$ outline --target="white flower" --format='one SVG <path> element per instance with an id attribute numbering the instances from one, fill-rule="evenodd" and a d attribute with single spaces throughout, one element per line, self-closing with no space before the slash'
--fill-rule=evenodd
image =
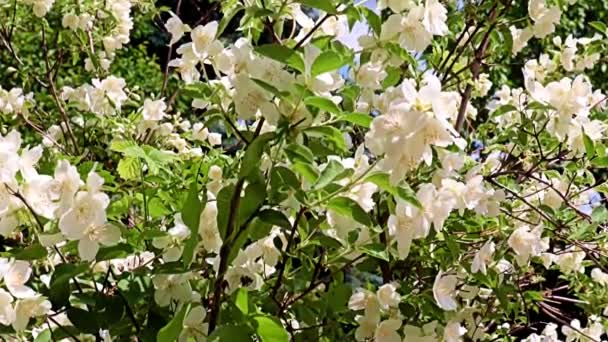
<path id="1" fill-rule="evenodd" d="M 152 280 L 155 289 L 154 296 L 155 301 L 160 307 L 168 306 L 172 301 L 183 302 L 188 301 L 191 297 L 192 290 L 189 282 L 190 274 L 156 274 Z"/>
<path id="2" fill-rule="evenodd" d="M 28 4 L 33 6 L 33 10 L 34 14 L 38 17 L 44 17 L 50 10 L 55 1 L 53 0 L 25 0 L 24 3 Z"/>
<path id="3" fill-rule="evenodd" d="M 163 260 L 166 262 L 174 262 L 180 259 L 184 250 L 183 241 L 190 236 L 190 229 L 184 224 L 180 212 L 174 215 L 174 227 L 168 230 L 168 235 L 154 238 L 152 242 L 153 246 L 160 249 L 163 249 Z"/>
<path id="4" fill-rule="evenodd" d="M 30 318 L 36 317 L 48 314 L 51 308 L 51 303 L 44 297 L 38 295 L 30 298 L 21 299 L 16 302 L 15 309 L 15 319 L 12 324 L 13 328 L 17 331 L 22 331 L 26 328 Z"/>
<path id="5" fill-rule="evenodd" d="M 203 123 L 197 122 L 199 123 L 195 123 L 192 127 L 192 139 L 195 140 L 203 142 L 207 140 L 209 133 L 208 129 L 205 127 Z"/>
<path id="6" fill-rule="evenodd" d="M 468 330 L 462 326 L 459 321 L 451 321 L 444 327 L 444 333 L 443 337 L 445 342 L 458 342 L 462 341 L 462 337 Z"/>
<path id="7" fill-rule="evenodd" d="M 271 103 L 272 95 L 253 82 L 247 75 L 243 74 L 237 75 L 234 83 L 235 91 L 233 96 L 236 113 L 237 113 L 239 118 L 245 120 L 254 119 L 259 112 L 262 115 L 273 111 L 274 104 Z"/>
<path id="8" fill-rule="evenodd" d="M 207 136 L 208 141 L 211 146 L 217 146 L 222 144 L 222 136 L 220 133 L 216 133 L 212 132 L 213 133 L 209 133 L 208 138 Z"/>
<path id="9" fill-rule="evenodd" d="M 517 55 L 527 44 L 527 43 L 532 37 L 534 33 L 531 28 L 527 27 L 523 29 L 519 29 L 514 26 L 510 26 L 509 29 L 512 36 L 513 45 L 512 50 L 513 55 Z"/>
<path id="10" fill-rule="evenodd" d="M 356 311 L 365 309 L 369 300 L 376 300 L 376 294 L 370 291 L 360 288 L 354 293 L 353 293 L 349 299 L 348 306 L 350 310 Z"/>
<path id="11" fill-rule="evenodd" d="M 397 286 L 393 283 L 385 284 L 380 287 L 377 292 L 377 298 L 380 305 L 385 311 L 391 307 L 396 308 L 401 300 L 401 296 L 396 292 Z"/>
<path id="12" fill-rule="evenodd" d="M 534 21 L 533 30 L 535 36 L 539 38 L 543 38 L 555 31 L 555 24 L 559 22 L 561 14 L 561 12 L 557 6 L 555 6 L 548 8 L 546 6 L 545 0 L 530 0 L 528 4 L 529 17 Z"/>
<path id="13" fill-rule="evenodd" d="M 554 261 L 559 267 L 560 271 L 564 274 L 568 274 L 572 272 L 584 272 L 584 267 L 582 263 L 586 256 L 586 253 L 582 250 L 575 247 L 571 247 L 561 252 L 555 256 Z"/>
<path id="14" fill-rule="evenodd" d="M 549 247 L 548 238 L 543 239 L 541 236 L 542 235 L 543 227 L 539 225 L 535 228 L 531 230 L 528 226 L 524 225 L 516 229 L 511 235 L 508 240 L 508 245 L 513 249 L 516 254 L 516 259 L 520 265 L 524 265 L 529 261 L 530 257 L 536 256 L 540 256 L 542 252 L 546 251 Z"/>
<path id="15" fill-rule="evenodd" d="M 167 107 L 163 99 L 157 100 L 146 99 L 144 102 L 142 113 L 144 120 L 159 121 L 163 119 L 166 115 L 165 111 Z"/>
<path id="16" fill-rule="evenodd" d="M 7 326 L 12 324 L 15 319 L 15 313 L 12 305 L 13 299 L 9 293 L 2 289 L 0 289 L 0 324 Z"/>
<path id="17" fill-rule="evenodd" d="M 26 180 L 34 177 L 38 175 L 38 173 L 34 167 L 38 162 L 42 156 L 43 152 L 43 148 L 42 145 L 38 145 L 32 148 L 26 148 L 22 149 L 20 161 L 19 165 L 20 171 L 22 175 Z"/>
<path id="18" fill-rule="evenodd" d="M 6 136 L 0 136 L 0 182 L 5 183 L 11 183 L 15 178 L 16 173 L 19 171 L 20 165 L 20 158 L 17 152 L 21 144 L 21 137 L 20 133 L 12 129 Z"/>
<path id="19" fill-rule="evenodd" d="M 199 232 L 201 239 L 201 243 L 204 249 L 210 252 L 218 253 L 222 245 L 222 240 L 218 229 L 217 220 L 218 209 L 215 197 L 212 193 L 207 193 L 208 201 L 200 215 L 199 228 Z"/>
<path id="20" fill-rule="evenodd" d="M 486 242 L 482 247 L 475 255 L 473 262 L 471 266 L 471 272 L 475 273 L 480 271 L 482 274 L 486 274 L 487 264 L 492 261 L 493 254 L 495 250 L 495 243 L 491 241 Z"/>
<path id="21" fill-rule="evenodd" d="M 401 326 L 402 323 L 401 320 L 395 319 L 387 319 L 387 320 L 380 322 L 377 327 L 374 333 L 374 341 L 379 342 L 401 342 L 402 340 L 400 336 L 397 331 Z"/>
<path id="22" fill-rule="evenodd" d="M 207 332 L 208 330 L 208 324 L 203 322 L 206 316 L 206 310 L 201 306 L 196 306 L 190 310 L 184 318 L 183 323 L 184 327 L 181 332 L 178 341 L 181 342 L 186 342 L 193 338 L 197 342 L 201 342 L 206 341 Z"/>
<path id="23" fill-rule="evenodd" d="M 373 296 L 369 296 L 365 302 L 365 310 L 364 315 L 359 315 L 354 318 L 359 325 L 355 332 L 355 337 L 357 341 L 364 341 L 371 338 L 375 335 L 377 326 L 380 321 L 380 309 L 378 301 L 375 295 L 371 295 Z M 384 327 L 380 333 L 384 333 L 386 329 L 390 328 L 391 324 L 388 322 L 388 326 Z"/>
<path id="24" fill-rule="evenodd" d="M 608 273 L 604 273 L 601 269 L 597 268 L 593 268 L 591 272 L 591 278 L 596 282 L 604 286 L 608 286 Z"/>
<path id="25" fill-rule="evenodd" d="M 201 60 L 217 55 L 221 51 L 222 47 L 221 43 L 215 39 L 218 27 L 218 21 L 213 21 L 208 23 L 204 26 L 198 26 L 193 29 L 191 33 L 191 37 L 194 51 Z"/>
<path id="26" fill-rule="evenodd" d="M 381 63 L 373 63 L 369 62 L 359 67 L 357 71 L 354 74 L 354 78 L 358 85 L 362 87 L 371 89 L 375 90 L 377 89 L 381 89 L 381 83 L 387 75 L 386 71 Z"/>
<path id="27" fill-rule="evenodd" d="M 28 262 L 20 260 L 15 260 L 10 263 L 9 266 L 4 275 L 4 282 L 7 288 L 12 295 L 17 298 L 29 298 L 34 296 L 37 294 L 31 288 L 25 285 L 29 279 L 32 273 L 32 270 Z"/>
<path id="28" fill-rule="evenodd" d="M 457 276 L 454 274 L 446 274 L 440 271 L 437 275 L 434 282 L 433 289 L 433 294 L 438 306 L 446 311 L 453 311 L 457 309 L 457 303 L 455 299 L 456 295 L 456 287 L 458 280 Z"/>
<path id="29" fill-rule="evenodd" d="M 442 36 L 448 33 L 448 28 L 446 24 L 447 18 L 447 11 L 445 7 L 437 0 L 425 0 L 424 16 L 422 22 L 426 30 L 430 33 L 434 35 Z"/>
<path id="30" fill-rule="evenodd" d="M 116 226 L 106 223 L 106 215 L 105 210 L 109 203 L 109 199 L 107 195 L 99 191 L 103 183 L 103 179 L 94 172 L 90 172 L 87 181 L 88 191 L 84 191 L 78 192 L 72 205 L 61 217 L 59 221 L 59 228 L 64 235 L 70 240 L 79 240 L 78 248 L 81 259 L 89 261 L 93 260 L 99 248 L 99 243 L 108 246 L 117 243 L 120 239 L 120 231 Z"/>
<path id="31" fill-rule="evenodd" d="M 178 16 L 171 12 L 171 18 L 168 19 L 164 26 L 171 35 L 171 39 L 169 45 L 173 45 L 181 39 L 185 33 L 190 31 L 190 27 L 186 24 L 184 24 Z"/>

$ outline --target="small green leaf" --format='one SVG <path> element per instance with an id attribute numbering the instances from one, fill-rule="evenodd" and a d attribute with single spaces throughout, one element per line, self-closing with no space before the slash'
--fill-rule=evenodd
<path id="1" fill-rule="evenodd" d="M 240 5 L 237 6 L 227 11 L 223 11 L 223 16 L 218 26 L 218 28 L 216 34 L 216 38 L 219 38 L 235 15 L 240 11 L 244 9 L 244 7 Z"/>
<path id="2" fill-rule="evenodd" d="M 249 312 L 248 295 L 248 291 L 244 288 L 240 288 L 237 293 L 236 296 L 235 304 L 240 311 L 244 314 L 247 315 Z"/>
<path id="3" fill-rule="evenodd" d="M 300 72 L 304 72 L 305 68 L 303 59 L 296 51 L 289 48 L 285 46 L 277 44 L 267 44 L 256 47 L 255 50 L 256 52 L 262 55 L 287 65 L 291 67 Z"/>
<path id="4" fill-rule="evenodd" d="M 230 214 L 232 200 L 235 189 L 235 184 L 231 184 L 221 189 L 216 198 L 218 213 L 217 217 L 219 233 L 223 240 L 227 239 L 226 238 L 226 231 Z"/>
<path id="5" fill-rule="evenodd" d="M 408 187 L 407 188 L 399 187 L 391 185 L 388 174 L 381 172 L 376 172 L 368 176 L 365 180 L 365 182 L 370 182 L 375 184 L 383 190 L 388 192 L 394 196 L 398 197 L 419 208 L 423 207 L 417 199 L 416 195 L 412 189 Z"/>
<path id="6" fill-rule="evenodd" d="M 322 138 L 328 138 L 328 141 L 332 143 L 334 147 L 341 151 L 346 151 L 347 149 L 344 137 L 341 131 L 336 128 L 332 126 L 314 126 L 316 127 L 311 127 L 304 130 L 305 134 L 311 137 Z"/>
<path id="7" fill-rule="evenodd" d="M 120 177 L 125 180 L 132 180 L 140 178 L 141 162 L 137 158 L 133 157 L 125 157 L 118 162 L 117 171 Z"/>
<path id="8" fill-rule="evenodd" d="M 589 25 L 599 32 L 605 35 L 608 35 L 608 28 L 605 23 L 598 21 L 593 21 L 595 22 L 590 22 Z"/>
<path id="9" fill-rule="evenodd" d="M 320 189 L 331 183 L 334 179 L 344 171 L 342 164 L 334 160 L 330 160 L 319 176 L 316 182 L 313 186 L 314 190 Z"/>
<path id="10" fill-rule="evenodd" d="M 380 36 L 381 32 L 381 20 L 379 16 L 372 10 L 368 8 L 361 8 L 361 10 L 366 19 L 368 24 L 372 29 L 376 35 L 376 36 Z"/>
<path id="11" fill-rule="evenodd" d="M 39 244 L 34 244 L 23 249 L 15 251 L 15 258 L 19 260 L 34 260 L 41 259 L 47 256 L 48 253 L 46 248 Z"/>
<path id="12" fill-rule="evenodd" d="M 608 167 L 608 157 L 600 157 L 592 160 L 592 165 L 598 168 L 604 168 Z"/>
<path id="13" fill-rule="evenodd" d="M 238 226 L 240 226 L 247 222 L 263 204 L 266 197 L 266 183 L 261 179 L 257 179 L 255 182 L 249 183 L 245 189 L 244 197 L 241 200 L 238 212 Z"/>
<path id="14" fill-rule="evenodd" d="M 98 334 L 100 327 L 98 322 L 99 320 L 96 313 L 87 311 L 82 309 L 72 307 L 67 309 L 67 316 L 72 324 L 82 332 L 92 334 Z"/>
<path id="15" fill-rule="evenodd" d="M 369 227 L 373 224 L 368 214 L 361 208 L 359 204 L 352 199 L 347 197 L 337 197 L 330 200 L 327 204 L 327 208 L 331 209 L 344 216 L 349 217 L 362 224 L 365 226 Z"/>
<path id="16" fill-rule="evenodd" d="M 206 202 L 206 191 L 203 192 L 203 202 L 199 198 L 199 191 L 196 182 L 192 182 L 189 189 L 187 198 L 182 207 L 181 214 L 183 222 L 190 230 L 190 235 L 185 244 L 183 254 L 183 263 L 185 267 L 189 267 L 194 257 L 194 252 L 199 241 L 199 233 L 200 216 Z"/>
<path id="17" fill-rule="evenodd" d="M 340 68 L 346 64 L 340 55 L 333 51 L 329 50 L 320 54 L 314 61 L 311 68 L 311 76 L 314 77 L 318 75 L 336 70 Z"/>
<path id="18" fill-rule="evenodd" d="M 311 183 L 314 183 L 318 176 L 318 174 L 316 170 L 311 166 L 311 164 L 299 162 L 295 162 L 292 166 L 293 169 L 299 174 L 307 181 Z"/>
<path id="19" fill-rule="evenodd" d="M 223 325 L 215 329 L 211 335 L 210 334 L 206 341 L 213 342 L 226 342 L 247 341 L 251 341 L 251 336 L 253 333 L 250 328 L 246 325 Z"/>
<path id="20" fill-rule="evenodd" d="M 49 342 L 53 340 L 52 338 L 51 331 L 52 330 L 46 329 L 45 330 L 38 334 L 35 339 L 34 342 Z"/>
<path id="21" fill-rule="evenodd" d="M 275 96 L 281 98 L 282 98 L 289 95 L 289 93 L 287 92 L 282 92 L 275 87 L 268 83 L 262 80 L 254 78 L 251 78 L 252 81 L 265 90 L 271 93 Z"/>
<path id="22" fill-rule="evenodd" d="M 517 111 L 517 109 L 515 106 L 508 104 L 498 107 L 496 110 L 492 112 L 491 117 L 497 117 L 512 111 Z"/>
<path id="23" fill-rule="evenodd" d="M 367 114 L 363 113 L 348 113 L 350 114 L 345 114 L 339 117 L 340 122 L 341 121 L 346 121 L 360 126 L 365 128 L 369 128 L 370 127 L 373 120 L 373 117 Z"/>
<path id="24" fill-rule="evenodd" d="M 258 218 L 264 222 L 280 227 L 287 229 L 291 229 L 292 224 L 290 222 L 284 214 L 278 211 L 270 209 L 267 209 L 262 211 L 258 214 Z"/>
<path id="25" fill-rule="evenodd" d="M 291 144 L 287 146 L 284 150 L 291 162 L 299 162 L 297 161 L 308 163 L 313 163 L 314 159 L 314 155 L 310 149 L 303 145 L 297 144 Z"/>
<path id="26" fill-rule="evenodd" d="M 334 102 L 329 99 L 323 97 L 315 96 L 305 98 L 304 102 L 305 104 L 336 115 L 340 114 L 342 111 Z"/>
<path id="27" fill-rule="evenodd" d="M 157 335 L 157 342 L 162 342 L 175 341 L 178 339 L 183 328 L 183 321 L 186 315 L 190 308 L 190 304 L 183 306 L 178 313 L 176 313 L 172 320 L 167 323 L 164 327 L 160 329 Z"/>
<path id="28" fill-rule="evenodd" d="M 272 317 L 268 316 L 256 316 L 252 318 L 257 324 L 256 333 L 260 338 L 262 342 L 285 342 L 289 341 L 289 337 L 288 333 L 280 322 L 276 319 Z"/>
<path id="29" fill-rule="evenodd" d="M 261 135 L 254 139 L 249 146 L 248 146 L 242 161 L 239 173 L 239 178 L 245 178 L 249 176 L 253 171 L 258 169 L 264 149 L 267 143 L 274 138 L 274 132 L 269 132 Z"/>
<path id="30" fill-rule="evenodd" d="M 592 159 L 595 153 L 595 148 L 594 143 L 588 135 L 586 135 L 583 131 L 583 137 L 584 145 L 587 157 L 587 158 Z"/>
<path id="31" fill-rule="evenodd" d="M 388 262 L 389 258 L 388 253 L 385 246 L 379 243 L 374 243 L 363 246 L 357 248 L 362 251 L 365 254 L 377 259 L 383 260 Z"/>

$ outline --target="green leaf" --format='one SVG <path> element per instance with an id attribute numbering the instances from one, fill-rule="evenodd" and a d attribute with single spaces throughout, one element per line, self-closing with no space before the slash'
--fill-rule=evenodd
<path id="1" fill-rule="evenodd" d="M 365 254 L 377 259 L 383 260 L 388 262 L 389 260 L 389 256 L 385 246 L 379 243 L 374 243 L 363 246 L 357 248 Z"/>
<path id="2" fill-rule="evenodd" d="M 207 341 L 212 342 L 222 342 L 251 341 L 251 337 L 252 333 L 247 325 L 223 325 L 216 328 L 213 332 L 207 339 Z"/>
<path id="3" fill-rule="evenodd" d="M 35 339 L 34 342 L 48 342 L 52 341 L 52 339 L 51 330 L 47 329 L 45 329 L 45 330 L 38 334 Z"/>
<path id="4" fill-rule="evenodd" d="M 226 231 L 228 223 L 228 219 L 230 215 L 231 207 L 232 200 L 235 189 L 235 184 L 231 184 L 221 189 L 216 198 L 218 213 L 217 217 L 219 233 L 223 240 L 227 239 L 226 238 Z"/>
<path id="5" fill-rule="evenodd" d="M 313 190 L 321 189 L 332 182 L 338 176 L 345 170 L 342 164 L 334 160 L 330 160 L 319 176 L 317 180 L 313 186 Z"/>
<path id="6" fill-rule="evenodd" d="M 248 295 L 248 291 L 244 288 L 240 288 L 237 293 L 236 295 L 235 304 L 240 311 L 244 314 L 247 315 L 249 312 Z"/>
<path id="7" fill-rule="evenodd" d="M 347 149 L 345 141 L 341 131 L 336 128 L 332 126 L 317 126 L 315 127 L 311 127 L 304 130 L 305 134 L 311 137 L 322 138 L 327 138 L 338 150 L 342 151 L 346 151 Z"/>
<path id="8" fill-rule="evenodd" d="M 183 222 L 190 230 L 190 235 L 185 244 L 183 254 L 183 263 L 185 267 L 189 267 L 194 257 L 195 250 L 200 238 L 199 233 L 200 216 L 206 202 L 206 191 L 203 191 L 203 202 L 199 198 L 199 191 L 196 182 L 192 182 L 186 199 L 182 207 L 181 214 Z"/>
<path id="9" fill-rule="evenodd" d="M 250 183 L 246 186 L 244 195 L 241 200 L 238 212 L 238 226 L 240 226 L 247 222 L 256 211 L 261 207 L 265 200 L 266 196 L 266 184 L 261 177 L 254 182 Z"/>
<path id="10" fill-rule="evenodd" d="M 281 98 L 282 98 L 289 95 L 289 93 L 287 92 L 282 92 L 275 87 L 268 83 L 262 80 L 254 78 L 251 78 L 252 81 L 265 90 L 271 93 L 275 96 Z"/>
<path id="11" fill-rule="evenodd" d="M 313 163 L 314 159 L 314 155 L 310 149 L 303 145 L 297 144 L 291 144 L 286 146 L 284 150 L 288 157 L 292 163 L 298 162 L 298 161 L 306 163 Z"/>
<path id="12" fill-rule="evenodd" d="M 260 338 L 262 342 L 285 342 L 289 341 L 289 337 L 288 333 L 280 322 L 276 319 L 272 317 L 268 316 L 255 316 L 253 318 L 257 324 L 256 333 Z"/>
<path id="13" fill-rule="evenodd" d="M 508 104 L 506 104 L 499 107 L 493 112 L 492 111 L 491 117 L 497 117 L 512 111 L 517 111 L 517 109 L 515 106 Z"/>
<path id="14" fill-rule="evenodd" d="M 418 208 L 422 208 L 422 206 L 417 199 L 415 194 L 412 189 L 408 188 L 397 187 L 390 184 L 389 175 L 385 173 L 381 172 L 376 172 L 378 173 L 373 173 L 366 178 L 365 177 L 365 182 L 370 182 L 376 184 L 380 188 L 385 191 L 404 200 Z"/>
<path id="15" fill-rule="evenodd" d="M 15 258 L 19 260 L 34 260 L 41 259 L 47 256 L 48 253 L 46 248 L 39 244 L 34 244 L 23 249 L 15 251 Z"/>
<path id="16" fill-rule="evenodd" d="M 237 6 L 227 11 L 223 11 L 223 16 L 218 26 L 218 28 L 216 34 L 216 38 L 219 38 L 222 34 L 233 18 L 238 12 L 244 9 L 244 7 L 240 5 Z"/>
<path id="17" fill-rule="evenodd" d="M 88 270 L 89 268 L 88 264 L 61 264 L 56 266 L 51 278 L 49 290 L 49 298 L 55 310 L 69 305 L 70 287 L 69 283 L 70 279 Z"/>
<path id="18" fill-rule="evenodd" d="M 91 312 L 81 309 L 72 307 L 67 309 L 67 315 L 70 321 L 79 331 L 91 334 L 97 334 L 100 328 L 99 321 L 96 313 Z"/>
<path id="19" fill-rule="evenodd" d="M 293 169 L 305 179 L 309 182 L 312 183 L 317 179 L 318 175 L 317 171 L 313 168 L 311 164 L 299 162 L 295 162 L 292 166 Z"/>
<path id="20" fill-rule="evenodd" d="M 588 135 L 586 135 L 583 131 L 583 137 L 584 145 L 587 157 L 589 159 L 593 158 L 593 157 L 595 153 L 595 148 L 594 143 Z"/>
<path id="21" fill-rule="evenodd" d="M 285 215 L 278 211 L 271 209 L 267 209 L 262 211 L 258 214 L 258 218 L 264 222 L 269 224 L 287 229 L 291 229 L 292 225 Z"/>
<path id="22" fill-rule="evenodd" d="M 367 114 L 363 113 L 348 113 L 350 114 L 345 114 L 339 117 L 340 122 L 341 121 L 346 121 L 369 129 L 373 120 L 373 117 Z"/>
<path id="23" fill-rule="evenodd" d="M 334 102 L 329 99 L 323 97 L 315 96 L 305 98 L 304 102 L 305 104 L 336 115 L 340 114 L 342 111 Z"/>
<path id="24" fill-rule="evenodd" d="M 372 29 L 376 35 L 376 36 L 380 36 L 381 32 L 381 20 L 379 16 L 372 10 L 368 8 L 361 8 L 361 10 L 366 19 L 368 24 Z"/>
<path id="25" fill-rule="evenodd" d="M 138 147 L 137 143 L 135 141 L 129 140 L 113 140 L 110 145 L 110 150 L 121 153 L 125 154 L 127 150 L 133 149 Z"/>
<path id="26" fill-rule="evenodd" d="M 590 22 L 589 25 L 599 32 L 605 35 L 608 35 L 608 29 L 606 25 L 602 22 L 598 21 L 593 21 L 595 22 Z"/>
<path id="27" fill-rule="evenodd" d="M 245 178 L 249 176 L 253 171 L 258 169 L 265 146 L 268 142 L 274 138 L 274 132 L 269 132 L 261 135 L 255 138 L 248 147 L 243 158 L 239 172 L 239 178 Z"/>
<path id="28" fill-rule="evenodd" d="M 186 315 L 190 308 L 190 304 L 184 305 L 178 313 L 176 313 L 172 320 L 167 323 L 164 327 L 160 329 L 157 335 L 157 342 L 164 342 L 175 341 L 178 339 L 181 332 L 183 328 L 183 321 Z"/>
<path id="29" fill-rule="evenodd" d="M 141 163 L 138 158 L 132 157 L 125 157 L 119 161 L 117 168 L 118 173 L 121 178 L 125 180 L 131 180 L 138 179 L 140 176 Z"/>
<path id="30" fill-rule="evenodd" d="M 385 89 L 396 85 L 400 81 L 402 73 L 401 69 L 396 67 L 387 67 L 386 69 L 387 75 L 382 81 L 382 85 L 383 89 Z"/>
<path id="31" fill-rule="evenodd" d="M 592 160 L 592 165 L 598 168 L 604 168 L 608 167 L 608 157 L 600 157 Z"/>
<path id="32" fill-rule="evenodd" d="M 313 62 L 311 69 L 311 76 L 314 77 L 318 75 L 336 70 L 340 68 L 346 64 L 346 60 L 345 62 L 340 55 L 333 51 L 329 50 L 320 54 Z"/>
<path id="33" fill-rule="evenodd" d="M 327 204 L 327 208 L 331 209 L 344 216 L 351 218 L 360 223 L 368 227 L 372 226 L 372 222 L 368 214 L 361 208 L 357 202 L 350 198 L 346 197 L 337 197 L 330 200 Z"/>
<path id="34" fill-rule="evenodd" d="M 300 72 L 304 72 L 305 68 L 304 62 L 302 58 L 296 51 L 289 48 L 285 46 L 277 44 L 267 44 L 256 47 L 255 50 L 256 52 L 264 56 L 272 59 L 287 65 L 291 67 Z"/>
<path id="35" fill-rule="evenodd" d="M 123 258 L 133 253 L 133 247 L 130 245 L 125 243 L 121 243 L 116 245 L 108 247 L 104 247 L 100 248 L 95 258 L 96 262 L 113 259 Z"/>

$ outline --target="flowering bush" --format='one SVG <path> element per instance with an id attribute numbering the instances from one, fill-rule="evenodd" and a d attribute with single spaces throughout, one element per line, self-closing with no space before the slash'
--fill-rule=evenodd
<path id="1" fill-rule="evenodd" d="M 600 341 L 608 339 L 608 212 L 605 201 L 608 160 L 606 95 L 586 75 L 605 61 L 608 17 L 587 23 L 587 30 L 559 33 L 561 17 L 581 5 L 572 0 L 487 1 L 386 0 L 354 2 L 349 0 L 233 0 L 213 2 L 222 19 L 206 16 L 186 23 L 179 14 L 190 10 L 179 1 L 171 10 L 136 0 L 0 0 L 0 61 L 6 62 L 0 76 L 0 336 L 9 341 L 177 341 L 481 341 Z M 155 22 L 162 28 L 169 53 L 164 64 L 142 56 L 130 39 L 141 21 L 139 40 Z"/>

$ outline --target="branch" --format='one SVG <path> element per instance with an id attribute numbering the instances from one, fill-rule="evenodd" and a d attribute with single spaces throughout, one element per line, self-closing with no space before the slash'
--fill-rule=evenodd
<path id="1" fill-rule="evenodd" d="M 482 63 L 487 47 L 488 49 L 490 35 L 497 23 L 496 19 L 497 13 L 496 5 L 490 10 L 489 19 L 492 23 L 484 36 L 480 45 L 475 54 L 475 60 L 471 66 L 472 80 L 477 80 L 479 76 Z M 460 106 L 455 126 L 455 131 L 460 132 L 464 123 L 466 112 L 473 88 L 473 86 L 470 82 L 465 89 L 464 95 L 461 100 Z"/>

